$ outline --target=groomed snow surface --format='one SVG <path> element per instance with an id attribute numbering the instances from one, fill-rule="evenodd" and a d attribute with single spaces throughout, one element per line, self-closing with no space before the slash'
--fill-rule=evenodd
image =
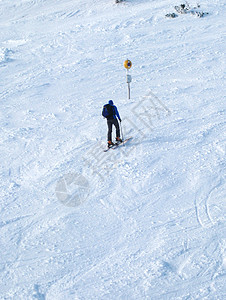
<path id="1" fill-rule="evenodd" d="M 225 162 L 225 56 L 225 0 L 201 1 L 199 10 L 210 13 L 202 18 L 189 14 L 180 14 L 174 19 L 165 18 L 165 14 L 175 12 L 174 8 L 180 1 L 129 0 L 116 4 L 111 0 L 0 0 L 0 9 L 0 185 L 1 210 L 0 215 L 0 299 L 78 300 L 199 299 L 226 299 Z M 126 145 L 104 153 L 107 139 L 107 124 L 101 115 L 102 107 L 111 98 L 121 112 L 123 137 L 134 137 Z M 131 100 L 127 99 L 126 71 L 122 64 L 128 57 L 132 62 Z M 197 2 L 190 2 L 192 8 Z"/>

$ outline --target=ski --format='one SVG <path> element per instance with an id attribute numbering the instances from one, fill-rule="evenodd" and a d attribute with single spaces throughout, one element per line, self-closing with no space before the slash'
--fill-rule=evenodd
<path id="1" fill-rule="evenodd" d="M 114 146 L 108 147 L 109 148 L 102 150 L 105 152 L 109 151 L 109 150 L 114 148 L 115 146 L 116 148 L 116 144 L 112 145 Z"/>
<path id="2" fill-rule="evenodd" d="M 114 149 L 113 150 L 119 147 L 120 146 L 125 145 L 128 141 L 132 139 L 132 137 L 130 137 L 126 139 L 120 143 L 117 143 L 115 144 L 111 147 L 104 150 L 104 152 L 106 152 L 110 150 L 110 149 Z"/>

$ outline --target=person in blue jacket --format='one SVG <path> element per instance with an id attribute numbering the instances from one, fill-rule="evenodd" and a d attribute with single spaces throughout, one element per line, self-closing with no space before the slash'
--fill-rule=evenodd
<path id="1" fill-rule="evenodd" d="M 122 142 L 122 140 L 120 137 L 120 129 L 118 121 L 118 119 L 121 123 L 121 119 L 117 108 L 114 104 L 112 100 L 109 100 L 108 104 L 104 105 L 103 111 L 102 114 L 106 119 L 107 117 L 108 133 L 108 147 L 110 147 L 114 145 L 114 144 L 112 141 L 112 126 L 114 125 L 116 129 L 116 142 Z"/>

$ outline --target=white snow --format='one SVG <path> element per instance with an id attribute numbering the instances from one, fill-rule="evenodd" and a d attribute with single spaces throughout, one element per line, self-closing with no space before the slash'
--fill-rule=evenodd
<path id="1" fill-rule="evenodd" d="M 174 19 L 165 18 L 181 1 L 168 1 L 128 0 L 118 4 L 111 0 L 1 0 L 0 5 L 0 165 L 1 198 L 0 223 L 0 299 L 45 299 L 49 300 L 74 299 L 221 299 L 226 299 L 225 161 L 225 0 L 200 1 L 200 10 L 210 13 L 201 19 L 190 14 L 180 15 Z M 106 121 L 101 116 L 102 106 L 112 98 L 121 113 L 124 137 L 133 136 L 133 140 L 117 149 L 105 153 L 107 133 Z M 122 64 L 128 57 L 132 62 L 131 100 L 127 100 L 126 72 Z"/>

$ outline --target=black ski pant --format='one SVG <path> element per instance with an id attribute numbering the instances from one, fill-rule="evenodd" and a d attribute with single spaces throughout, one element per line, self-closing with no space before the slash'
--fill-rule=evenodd
<path id="1" fill-rule="evenodd" d="M 112 141 L 112 126 L 114 125 L 116 129 L 116 137 L 120 137 L 120 131 L 119 124 L 117 119 L 109 119 L 108 121 L 107 119 L 108 129 L 108 141 Z"/>

